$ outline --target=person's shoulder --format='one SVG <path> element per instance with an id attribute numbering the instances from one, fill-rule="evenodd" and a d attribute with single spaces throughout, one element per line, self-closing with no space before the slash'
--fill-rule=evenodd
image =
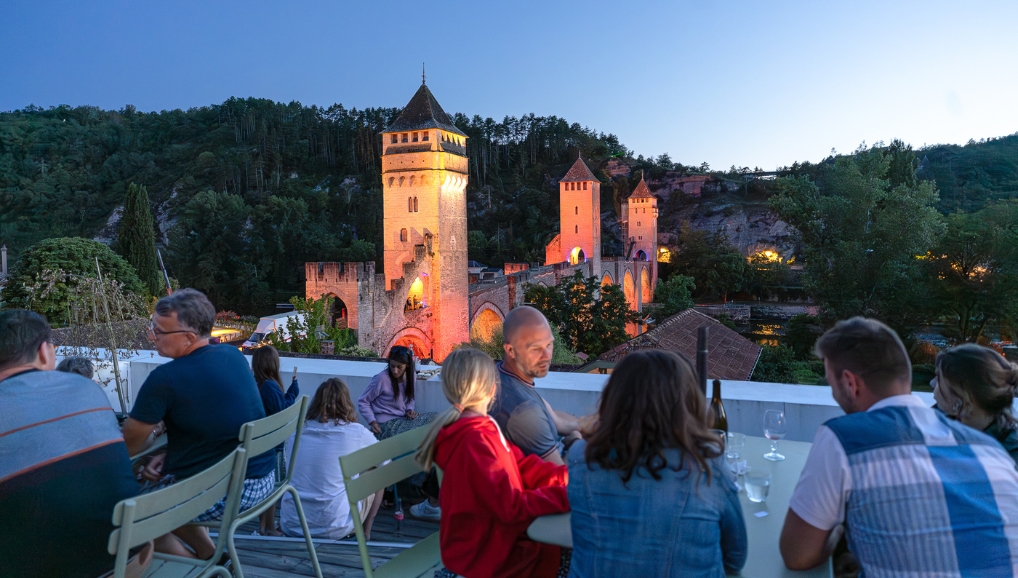
<path id="1" fill-rule="evenodd" d="M 259 388 L 263 390 L 280 391 L 280 385 L 272 379 L 266 379 L 266 380 L 258 384 Z"/>

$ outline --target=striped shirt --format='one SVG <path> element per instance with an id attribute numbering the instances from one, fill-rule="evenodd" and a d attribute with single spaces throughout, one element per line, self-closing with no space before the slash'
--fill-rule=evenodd
<path id="1" fill-rule="evenodd" d="M 883 399 L 867 411 L 836 418 L 822 425 L 789 505 L 806 522 L 837 537 L 842 524 L 847 531 L 848 544 L 867 577 L 896 576 L 1014 576 L 1018 570 L 1018 472 L 1013 461 L 996 440 L 928 408 L 917 396 L 905 395 Z"/>
<path id="2" fill-rule="evenodd" d="M 0 576 L 31 576 L 94 577 L 112 568 L 114 559 L 105 549 L 112 528 L 112 512 L 116 502 L 137 494 L 138 486 L 132 474 L 127 449 L 106 395 L 96 383 L 78 375 L 52 371 L 27 371 L 0 381 L 0 518 L 7 529 L 0 540 Z"/>

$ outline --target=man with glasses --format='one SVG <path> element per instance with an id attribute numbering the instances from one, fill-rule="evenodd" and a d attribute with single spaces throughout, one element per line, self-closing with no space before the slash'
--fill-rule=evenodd
<path id="1" fill-rule="evenodd" d="M 54 371 L 55 353 L 51 328 L 39 314 L 23 310 L 0 311 L 0 518 L 5 527 L 0 543 L 0 576 L 52 576 L 93 578 L 113 568 L 114 558 L 105 551 L 108 537 L 113 528 L 111 518 L 115 504 L 137 494 L 139 487 L 132 474 L 129 456 L 107 396 L 97 384 L 79 375 Z"/>
<path id="2" fill-rule="evenodd" d="M 124 438 L 132 455 L 143 450 L 150 435 L 160 421 L 165 423 L 168 441 L 166 453 L 152 459 L 141 473 L 149 482 L 148 491 L 185 479 L 215 464 L 237 447 L 240 428 L 244 423 L 265 417 L 264 407 L 248 362 L 234 346 L 209 344 L 216 311 L 205 295 L 193 289 L 183 289 L 157 301 L 149 330 L 159 355 L 173 360 L 154 369 L 141 386 L 130 415 L 123 427 Z M 241 503 L 241 511 L 256 504 L 271 492 L 274 484 L 275 455 L 273 451 L 251 458 L 248 464 Z M 166 536 L 155 544 L 158 551 L 207 559 L 214 554 L 214 544 L 202 527 L 186 526 L 173 533 L 194 550 L 193 554 L 172 536 Z M 222 500 L 197 520 L 204 521 L 221 518 L 226 503 Z"/>
<path id="3" fill-rule="evenodd" d="M 890 328 L 876 320 L 857 317 L 840 322 L 817 341 L 815 351 L 824 363 L 831 394 L 848 415 L 830 420 L 819 429 L 799 481 L 793 493 L 780 540 L 780 551 L 788 568 L 804 570 L 825 562 L 842 534 L 847 532 L 847 545 L 866 576 L 1011 576 L 1018 568 L 1018 478 L 1013 460 L 995 439 L 940 414 L 911 393 L 911 364 L 902 342 Z"/>

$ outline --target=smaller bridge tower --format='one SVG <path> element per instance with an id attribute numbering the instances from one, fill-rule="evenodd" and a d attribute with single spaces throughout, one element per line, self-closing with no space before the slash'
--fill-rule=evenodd
<path id="1" fill-rule="evenodd" d="M 653 290 L 656 286 L 658 275 L 657 253 L 658 247 L 657 241 L 658 235 L 657 220 L 658 216 L 657 199 L 650 192 L 641 174 L 641 180 L 633 192 L 623 201 L 621 220 L 625 255 L 627 260 L 646 261 L 651 262 L 649 280 L 637 280 L 641 285 L 642 300 L 644 303 L 653 301 Z"/>
<path id="2" fill-rule="evenodd" d="M 560 182 L 560 233 L 546 247 L 546 265 L 565 262 L 573 265 L 587 261 L 592 262 L 592 274 L 599 277 L 601 272 L 600 182 L 593 174 L 582 159 L 579 157 Z"/>

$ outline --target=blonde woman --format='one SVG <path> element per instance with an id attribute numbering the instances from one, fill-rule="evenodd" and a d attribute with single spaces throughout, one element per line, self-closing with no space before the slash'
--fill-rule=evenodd
<path id="1" fill-rule="evenodd" d="M 445 472 L 439 500 L 443 512 L 440 529 L 442 559 L 446 569 L 435 576 L 495 577 L 528 576 L 553 578 L 568 575 L 569 551 L 525 539 L 526 529 L 538 516 L 569 511 L 566 487 L 568 480 L 567 467 L 549 463 L 534 455 L 524 457 L 520 449 L 506 441 L 497 424 L 487 413 L 495 392 L 498 377 L 493 361 L 485 354 L 471 347 L 454 350 L 446 359 L 442 368 L 443 393 L 453 407 L 438 416 L 416 457 L 426 470 L 435 464 Z"/>
<path id="2" fill-rule="evenodd" d="M 999 441 L 1012 458 L 1018 463 L 1018 425 L 1010 410 L 1018 387 L 1018 368 L 994 350 L 973 344 L 963 344 L 939 353 L 936 359 L 936 374 L 934 396 L 937 403 L 936 407 L 949 417 L 987 434 Z"/>

